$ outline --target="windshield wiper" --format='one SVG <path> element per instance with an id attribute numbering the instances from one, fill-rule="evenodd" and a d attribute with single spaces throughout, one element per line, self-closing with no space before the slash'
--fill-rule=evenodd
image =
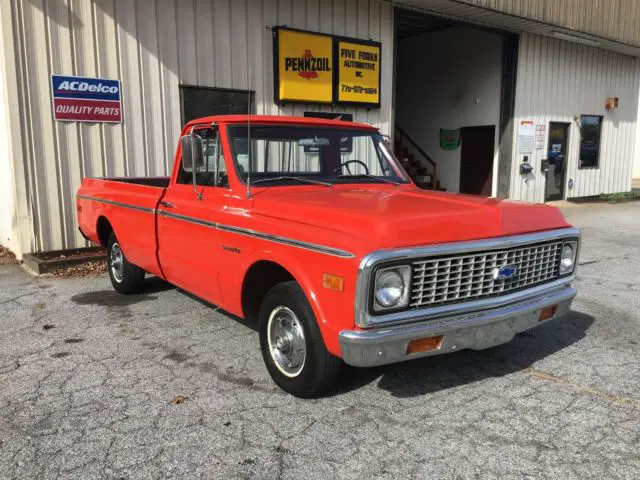
<path id="1" fill-rule="evenodd" d="M 303 177 L 291 176 L 277 176 L 279 177 L 264 178 L 252 181 L 251 183 L 254 184 L 270 181 L 287 180 L 294 180 L 306 182 L 313 184 L 321 185 L 326 186 L 331 188 L 334 186 L 330 183 L 316 180 L 308 179 Z"/>
<path id="2" fill-rule="evenodd" d="M 401 183 L 384 177 L 380 177 L 368 174 L 367 174 L 361 173 L 363 174 L 343 175 L 339 175 L 335 178 L 343 179 L 341 178 L 355 178 L 362 177 L 369 178 L 382 181 L 388 183 L 395 185 L 400 185 Z"/>

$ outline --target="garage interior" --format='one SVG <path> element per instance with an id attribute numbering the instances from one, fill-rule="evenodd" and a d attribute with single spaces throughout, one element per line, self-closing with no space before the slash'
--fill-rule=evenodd
<path id="1" fill-rule="evenodd" d="M 503 56 L 504 34 L 494 31 L 413 10 L 396 8 L 396 33 L 395 121 L 394 138 L 396 153 L 418 185 L 425 188 L 458 193 L 476 194 L 488 196 L 497 195 L 499 136 L 502 104 Z"/>

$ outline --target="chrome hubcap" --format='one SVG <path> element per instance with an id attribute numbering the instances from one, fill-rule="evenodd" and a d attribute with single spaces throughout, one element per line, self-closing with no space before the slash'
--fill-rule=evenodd
<path id="1" fill-rule="evenodd" d="M 304 366 L 306 355 L 306 346 L 303 327 L 294 312 L 288 308 L 283 306 L 278 306 L 272 310 L 268 322 L 268 336 L 269 350 L 272 358 L 277 368 L 285 375 L 289 377 L 294 377 L 300 374 Z"/>
<path id="2" fill-rule="evenodd" d="M 113 243 L 110 254 L 110 266 L 113 277 L 118 283 L 122 282 L 123 278 L 124 270 L 124 258 L 121 250 L 118 243 Z"/>

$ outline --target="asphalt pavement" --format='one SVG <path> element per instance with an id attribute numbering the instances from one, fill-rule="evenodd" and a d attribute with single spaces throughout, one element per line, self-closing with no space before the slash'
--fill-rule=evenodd
<path id="1" fill-rule="evenodd" d="M 262 362 L 255 328 L 156 279 L 149 280 L 144 294 L 123 297 L 112 290 L 106 275 L 73 279 L 35 278 L 16 265 L 0 265 L 0 478 L 142 479 L 147 478 L 287 478 L 298 479 L 361 478 L 521 479 L 550 478 L 640 478 L 640 202 L 620 205 L 583 205 L 564 209 L 569 219 L 584 231 L 577 285 L 579 293 L 569 317 L 519 336 L 506 345 L 479 352 L 467 351 L 374 369 L 346 368 L 336 392 L 317 400 L 300 400 L 283 393 L 272 383 Z"/>

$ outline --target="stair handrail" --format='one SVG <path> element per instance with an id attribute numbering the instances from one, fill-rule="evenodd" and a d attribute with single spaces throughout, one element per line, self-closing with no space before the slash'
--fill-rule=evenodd
<path id="1" fill-rule="evenodd" d="M 436 189 L 436 184 L 437 168 L 436 164 L 433 160 L 401 127 L 395 124 L 395 129 L 398 130 L 401 135 L 401 139 L 400 140 L 402 145 L 402 138 L 406 138 L 419 154 L 420 154 L 431 164 L 433 171 L 431 178 L 431 185 L 432 189 Z"/>

